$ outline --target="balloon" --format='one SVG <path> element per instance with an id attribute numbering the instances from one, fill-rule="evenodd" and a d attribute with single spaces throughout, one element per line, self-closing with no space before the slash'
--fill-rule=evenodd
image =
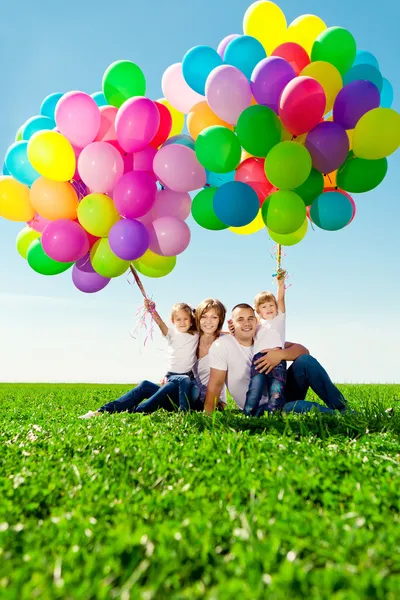
<path id="1" fill-rule="evenodd" d="M 251 76 L 252 88 L 252 92 L 255 99 L 258 103 L 270 107 L 274 112 L 278 113 L 279 109 L 279 102 L 282 92 L 290 81 L 294 79 L 296 75 L 295 71 L 291 65 L 284 59 L 276 56 L 272 56 L 262 60 L 255 68 Z"/>
<path id="2" fill-rule="evenodd" d="M 252 36 L 260 41 L 269 55 L 283 40 L 286 34 L 286 20 L 284 14 L 280 8 L 271 1 L 260 0 L 253 3 L 246 11 L 243 22 L 243 30 L 245 34 Z"/>
<path id="3" fill-rule="evenodd" d="M 303 47 L 297 43 L 291 42 L 287 42 L 280 45 L 273 51 L 271 56 L 276 57 L 282 58 L 288 62 L 295 72 L 296 76 L 309 64 L 310 64 L 310 60 L 309 56 Z"/>
<path id="4" fill-rule="evenodd" d="M 0 176 L 0 217 L 13 221 L 28 221 L 33 218 L 35 212 L 31 204 L 29 191 L 28 187 L 15 180 L 10 176 Z"/>
<path id="5" fill-rule="evenodd" d="M 290 234 L 298 230 L 303 223 L 306 217 L 306 207 L 301 197 L 293 191 L 277 191 L 270 195 L 261 208 L 263 220 L 268 229 L 278 234 Z"/>
<path id="6" fill-rule="evenodd" d="M 238 34 L 231 34 L 223 38 L 223 39 L 218 46 L 217 51 L 223 60 L 224 58 L 226 49 L 229 43 L 233 40 L 240 37 L 240 35 Z"/>
<path id="7" fill-rule="evenodd" d="M 316 169 L 312 169 L 309 176 L 303 184 L 293 190 L 296 193 L 301 197 L 305 205 L 307 206 L 311 205 L 314 200 L 323 192 L 324 186 L 324 178 L 322 174 L 318 171 Z"/>
<path id="8" fill-rule="evenodd" d="M 172 117 L 167 107 L 160 103 L 154 102 L 159 112 L 160 122 L 158 130 L 154 138 L 152 139 L 151 144 L 155 148 L 157 148 L 163 144 L 168 138 L 170 134 L 172 127 Z"/>
<path id="9" fill-rule="evenodd" d="M 52 222 L 47 226 L 42 235 L 41 242 L 44 251 L 51 259 L 64 263 L 74 262 L 86 255 L 89 250 L 89 241 L 86 233 L 79 223 L 66 219 L 60 219 Z"/>
<path id="10" fill-rule="evenodd" d="M 205 91 L 208 104 L 212 111 L 221 119 L 231 124 L 236 124 L 240 115 L 251 103 L 251 90 L 250 85 L 245 75 L 239 70 L 233 66 L 227 65 L 223 65 L 213 70 L 207 79 Z"/>
<path id="11" fill-rule="evenodd" d="M 29 227 L 26 227 L 20 231 L 17 236 L 16 241 L 16 248 L 18 252 L 22 257 L 22 258 L 26 259 L 28 249 L 30 245 L 34 240 L 39 238 L 41 234 L 38 232 L 33 230 Z"/>
<path id="12" fill-rule="evenodd" d="M 110 193 L 114 188 L 123 173 L 124 168 L 124 164 L 121 156 L 117 149 L 107 142 L 94 142 L 84 148 L 81 153 L 78 160 L 78 169 L 82 180 L 90 190 L 100 193 Z"/>
<path id="13" fill-rule="evenodd" d="M 150 250 L 149 250 L 138 260 L 133 262 L 133 266 L 143 275 L 148 277 L 157 278 L 168 275 L 175 268 L 176 262 L 176 257 L 167 257 L 159 256 Z"/>
<path id="14" fill-rule="evenodd" d="M 78 199 L 77 193 L 71 184 L 67 182 L 58 182 L 47 179 L 42 176 L 33 183 L 30 193 L 30 199 L 32 206 L 39 215 L 51 221 L 59 219 L 66 219 L 75 220 L 77 215 Z"/>
<path id="15" fill-rule="evenodd" d="M 169 139 L 170 138 L 177 135 L 181 133 L 184 127 L 185 121 L 184 114 L 180 112 L 176 109 L 164 98 L 157 100 L 157 103 L 165 106 L 169 111 L 171 115 L 172 121 L 172 126 L 171 131 L 169 135 Z"/>
<path id="16" fill-rule="evenodd" d="M 346 160 L 349 150 L 349 140 L 346 132 L 339 124 L 327 121 L 319 124 L 307 135 L 305 146 L 311 155 L 313 167 L 322 173 L 326 174 L 336 170 Z"/>
<path id="17" fill-rule="evenodd" d="M 206 129 L 197 137 L 195 150 L 197 159 L 207 169 L 213 172 L 220 173 L 228 173 L 235 169 L 239 165 L 241 156 L 241 147 L 237 136 L 231 131 L 221 126 L 214 126 Z"/>
<path id="18" fill-rule="evenodd" d="M 187 117 L 187 126 L 190 136 L 195 140 L 202 131 L 207 128 L 214 125 L 218 125 L 226 127 L 229 129 L 234 129 L 228 123 L 218 117 L 211 109 L 206 101 L 198 103 L 192 108 Z"/>
<path id="19" fill-rule="evenodd" d="M 342 189 L 352 193 L 361 193 L 369 191 L 377 187 L 384 180 L 388 167 L 388 162 L 386 158 L 375 160 L 367 160 L 355 157 L 353 152 L 350 152 L 346 161 L 339 169 L 337 175 L 337 186 Z"/>
<path id="20" fill-rule="evenodd" d="M 103 238 L 96 242 L 90 252 L 90 259 L 93 269 L 100 275 L 107 278 L 112 278 L 117 277 L 125 273 L 129 267 L 129 261 L 122 260 L 113 253 L 111 249 L 107 238 Z"/>
<path id="21" fill-rule="evenodd" d="M 280 98 L 279 115 L 284 126 L 290 133 L 297 136 L 308 132 L 320 122 L 325 111 L 326 103 L 326 98 L 324 90 L 320 83 L 311 77 L 298 76 L 287 84 Z"/>
<path id="22" fill-rule="evenodd" d="M 208 187 L 201 191 L 193 198 L 192 207 L 192 215 L 194 220 L 202 227 L 209 230 L 216 231 L 226 229 L 229 227 L 216 216 L 214 208 L 214 198 L 217 188 L 215 187 Z"/>
<path id="23" fill-rule="evenodd" d="M 371 53 L 367 51 L 364 51 L 360 50 L 356 52 L 356 56 L 354 62 L 353 61 L 353 66 L 360 65 L 370 65 L 374 67 L 379 70 L 379 64 L 375 56 Z"/>
<path id="24" fill-rule="evenodd" d="M 195 144 L 194 140 L 191 136 L 183 134 L 182 134 L 171 137 L 169 137 L 167 141 L 163 144 L 163 146 L 167 146 L 173 144 L 180 144 L 189 148 L 193 150 L 195 149 Z"/>
<path id="25" fill-rule="evenodd" d="M 354 130 L 353 143 L 353 150 L 355 155 L 360 158 L 371 160 L 375 160 L 386 157 L 396 151 L 400 144 L 400 114 L 389 108 L 376 108 L 363 115 L 357 124 Z"/>
<path id="26" fill-rule="evenodd" d="M 115 187 L 113 196 L 115 206 L 121 216 L 131 219 L 135 219 L 144 215 L 149 212 L 155 203 L 157 188 L 154 178 L 148 173 L 144 171 L 136 171 L 124 174 Z"/>
<path id="27" fill-rule="evenodd" d="M 87 293 L 95 293 L 105 288 L 110 281 L 110 278 L 103 277 L 94 271 L 90 261 L 90 255 L 88 253 L 73 266 L 72 275 L 72 279 L 73 283 L 78 290 Z"/>
<path id="28" fill-rule="evenodd" d="M 162 184 L 174 191 L 181 192 L 187 192 L 196 190 L 204 187 L 206 180 L 206 175 L 204 167 L 199 163 L 193 150 L 179 144 L 173 144 L 160 149 L 155 157 L 153 166 L 155 174 Z"/>
<path id="29" fill-rule="evenodd" d="M 267 179 L 276 187 L 282 190 L 290 190 L 298 187 L 304 183 L 310 174 L 312 166 L 311 156 L 305 147 L 292 141 L 278 143 L 268 154 L 265 161 L 265 171 Z M 279 233 L 291 233 L 275 230 L 271 227 L 275 231 Z"/>
<path id="30" fill-rule="evenodd" d="M 108 106 L 108 103 L 103 93 L 104 92 L 96 92 L 92 94 L 91 95 L 91 96 L 96 103 L 99 108 L 103 107 L 104 106 Z"/>
<path id="31" fill-rule="evenodd" d="M 311 205 L 310 215 L 313 222 L 322 229 L 329 231 L 336 231 L 345 227 L 351 221 L 353 214 L 353 207 L 347 196 L 339 191 L 331 191 L 322 193 Z"/>
<path id="32" fill-rule="evenodd" d="M 71 180 L 75 172 L 76 162 L 74 151 L 69 141 L 59 133 L 52 131 L 43 131 L 36 134 L 31 138 L 28 144 L 28 158 L 33 168 L 41 175 L 49 179 L 63 182 Z"/>
<path id="33" fill-rule="evenodd" d="M 323 175 L 324 183 L 324 189 L 326 190 L 329 188 L 335 188 L 337 185 L 336 181 L 337 177 L 337 171 L 334 172 L 329 174 Z"/>
<path id="34" fill-rule="evenodd" d="M 154 158 L 157 152 L 157 149 L 152 147 L 153 146 L 149 146 L 142 151 L 132 154 L 132 171 L 145 171 L 152 175 L 153 175 L 153 164 Z"/>
<path id="35" fill-rule="evenodd" d="M 116 141 L 117 137 L 115 129 L 115 121 L 118 110 L 115 106 L 102 106 L 99 110 L 101 119 L 100 126 L 99 130 L 96 136 L 94 141 Z"/>
<path id="36" fill-rule="evenodd" d="M 343 85 L 342 78 L 337 68 L 328 62 L 320 61 L 310 63 L 310 64 L 304 68 L 300 75 L 307 77 L 311 77 L 319 82 L 325 92 L 326 102 L 325 114 L 330 112 L 332 110 L 335 100 Z"/>
<path id="37" fill-rule="evenodd" d="M 160 124 L 160 113 L 155 103 L 149 99 L 144 97 L 136 97 L 128 100 L 124 103 L 118 112 L 115 123 L 118 142 L 126 152 L 136 152 L 144 149 L 154 138 L 158 131 Z"/>
<path id="38" fill-rule="evenodd" d="M 242 147 L 253 156 L 265 157 L 274 146 L 281 141 L 282 133 L 282 128 L 279 119 L 272 109 L 265 106 L 250 106 L 240 115 L 236 128 L 236 133 Z"/>
<path id="39" fill-rule="evenodd" d="M 353 64 L 356 54 L 356 43 L 353 36 L 346 29 L 339 27 L 331 27 L 322 32 L 316 39 L 313 45 L 311 53 L 311 61 L 325 61 L 334 65 L 342 75 L 348 71 Z"/>
<path id="40" fill-rule="evenodd" d="M 357 80 L 347 84 L 343 88 L 339 93 L 336 99 L 333 110 L 333 116 L 334 122 L 339 124 L 346 129 L 353 129 L 364 114 L 375 108 L 379 107 L 380 101 L 380 95 L 379 91 L 375 85 L 369 81 Z"/>
<path id="41" fill-rule="evenodd" d="M 259 210 L 259 201 L 256 193 L 251 187 L 242 182 L 234 181 L 223 185 L 216 190 L 213 201 L 213 205 L 216 217 L 228 226 L 239 227 L 249 224 L 256 218 Z"/>
<path id="42" fill-rule="evenodd" d="M 182 62 L 182 74 L 187 84 L 196 92 L 204 96 L 206 81 L 213 69 L 222 65 L 222 60 L 217 51 L 210 47 L 202 45 L 204 46 L 196 46 L 190 49 L 185 55 Z"/>
<path id="43" fill-rule="evenodd" d="M 243 35 L 231 40 L 226 47 L 224 55 L 224 63 L 235 67 L 245 75 L 248 80 L 250 80 L 253 70 L 260 61 L 266 58 L 266 53 L 264 48 L 260 41 L 251 36 Z"/>
<path id="44" fill-rule="evenodd" d="M 3 164 L 2 171 L 2 175 L 9 176 L 10 176 L 10 172 L 9 171 L 7 168 L 5 161 Z"/>
<path id="45" fill-rule="evenodd" d="M 28 145 L 28 141 L 19 141 L 11 145 L 8 150 L 5 159 L 5 163 L 9 174 L 22 184 L 29 186 L 41 175 L 34 169 L 29 161 L 27 153 Z"/>
<path id="46" fill-rule="evenodd" d="M 58 101 L 63 97 L 63 93 L 54 93 L 47 96 L 43 101 L 40 108 L 40 115 L 45 116 L 49 118 L 54 122 L 55 118 L 55 111 Z"/>
<path id="47" fill-rule="evenodd" d="M 366 80 L 372 82 L 378 89 L 380 93 L 383 86 L 383 79 L 381 74 L 379 70 L 375 67 L 371 65 L 359 65 L 353 66 L 350 70 L 345 73 L 343 77 L 344 86 L 354 81 L 362 80 Z"/>
<path id="48" fill-rule="evenodd" d="M 79 222 L 87 232 L 100 238 L 104 238 L 108 236 L 113 225 L 119 221 L 119 215 L 111 198 L 103 194 L 90 194 L 81 201 L 78 208 L 78 216 Z"/>
<path id="49" fill-rule="evenodd" d="M 47 226 L 51 221 L 41 216 L 37 213 L 36 213 L 32 219 L 27 222 L 27 225 L 33 230 L 39 233 L 42 233 Z M 76 209 L 75 211 L 75 218 L 76 216 Z"/>
<path id="50" fill-rule="evenodd" d="M 182 253 L 189 245 L 191 236 L 189 228 L 185 222 L 175 217 L 166 217 L 157 218 L 152 224 L 148 226 L 150 237 L 150 249 L 159 255 L 172 257 Z"/>
<path id="51" fill-rule="evenodd" d="M 259 210 L 258 214 L 252 222 L 242 227 L 230 227 L 229 230 L 236 234 L 241 235 L 249 235 L 257 232 L 264 228 L 265 226 L 264 222 L 262 218 L 261 210 Z"/>
<path id="52" fill-rule="evenodd" d="M 121 60 L 113 63 L 108 67 L 103 76 L 102 86 L 104 95 L 109 105 L 117 106 L 117 108 L 121 107 L 124 102 L 130 98 L 137 96 L 144 96 L 146 91 L 146 82 L 145 77 L 142 71 L 137 65 L 130 61 Z"/>
<path id="53" fill-rule="evenodd" d="M 326 24 L 318 16 L 307 14 L 297 17 L 289 26 L 287 32 L 287 37 L 288 41 L 297 43 L 310 55 L 314 43 L 316 39 L 321 33 L 327 29 Z"/>
<path id="54" fill-rule="evenodd" d="M 22 128 L 22 139 L 27 141 L 30 140 L 33 135 L 38 132 L 48 130 L 52 130 L 56 124 L 54 120 L 48 117 L 44 116 L 35 116 L 28 119 Z"/>
<path id="55" fill-rule="evenodd" d="M 73 264 L 72 262 L 69 263 L 56 261 L 49 257 L 43 250 L 40 239 L 35 239 L 30 245 L 27 252 L 27 261 L 30 267 L 37 273 L 48 276 L 56 275 L 64 272 L 70 268 Z"/>
<path id="56" fill-rule="evenodd" d="M 82 148 L 94 141 L 99 131 L 101 120 L 99 108 L 91 96 L 83 92 L 69 92 L 62 97 L 59 101 L 56 108 L 55 117 L 58 130 L 65 137 L 76 147 Z"/>
<path id="57" fill-rule="evenodd" d="M 204 100 L 203 94 L 199 94 L 187 84 L 182 71 L 182 63 L 176 63 L 167 68 L 163 75 L 161 84 L 163 93 L 168 102 L 178 111 L 181 113 L 187 114 L 194 105 Z"/>
<path id="58" fill-rule="evenodd" d="M 145 218 L 149 217 L 150 222 L 161 217 L 171 216 L 172 217 L 176 217 L 181 220 L 186 220 L 190 214 L 192 201 L 190 195 L 184 192 L 176 192 L 166 189 L 157 191 L 155 203 L 150 211 L 145 216 Z"/>
<path id="59" fill-rule="evenodd" d="M 252 157 L 242 162 L 237 169 L 235 177 L 235 180 L 249 185 L 256 193 L 258 197 L 260 205 L 261 206 L 264 201 L 274 188 L 272 184 L 266 178 L 264 170 L 264 160 Z"/>
<path id="60" fill-rule="evenodd" d="M 386 108 L 390 108 L 392 105 L 394 97 L 394 93 L 393 88 L 390 82 L 385 78 L 383 78 L 383 81 L 381 93 L 381 99 L 380 106 Z"/>
<path id="61" fill-rule="evenodd" d="M 110 247 L 114 254 L 120 258 L 129 261 L 138 259 L 144 254 L 149 247 L 150 238 L 148 231 L 143 223 L 132 219 L 122 219 L 114 224 L 110 230 L 108 239 Z"/>
<path id="62" fill-rule="evenodd" d="M 306 218 L 303 223 L 299 229 L 289 234 L 278 234 L 270 230 L 268 232 L 272 240 L 279 244 L 283 246 L 292 246 L 300 242 L 305 236 L 307 232 L 308 228 L 308 219 Z"/>
<path id="63" fill-rule="evenodd" d="M 216 173 L 206 170 L 207 181 L 207 185 L 211 187 L 219 187 L 225 183 L 235 180 L 235 171 L 227 173 Z"/>

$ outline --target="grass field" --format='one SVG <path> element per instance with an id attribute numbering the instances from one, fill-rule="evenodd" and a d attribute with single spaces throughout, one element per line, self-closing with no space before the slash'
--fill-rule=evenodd
<path id="1" fill-rule="evenodd" d="M 250 600 L 295 598 L 349 600 L 361 598 L 396 600 L 400 597 L 400 385 L 368 385 L 340 386 L 357 413 L 334 417 L 315 414 L 246 420 L 234 410 L 209 418 L 201 414 L 183 415 L 160 412 L 150 416 L 119 414 L 80 422 L 76 416 L 119 395 L 129 386 L 15 385 L 0 385 L 1 410 L 0 597 L 6 599 L 136 600 L 167 599 Z"/>

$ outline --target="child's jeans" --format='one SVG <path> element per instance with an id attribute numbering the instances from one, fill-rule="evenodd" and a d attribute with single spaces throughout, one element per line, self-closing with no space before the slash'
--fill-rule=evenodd
<path id="1" fill-rule="evenodd" d="M 262 397 L 267 397 L 267 405 L 261 405 L 264 413 L 266 407 L 268 412 L 273 412 L 281 409 L 285 402 L 284 395 L 284 391 L 286 380 L 286 361 L 282 361 L 268 374 L 262 373 L 258 373 L 255 366 L 255 362 L 265 354 L 258 353 L 254 356 L 252 364 L 250 384 L 246 396 L 246 400 L 243 412 L 246 416 L 258 416 L 258 412 L 260 407 L 260 402 Z"/>
<path id="2" fill-rule="evenodd" d="M 188 412 L 190 408 L 196 406 L 198 402 L 200 393 L 194 379 L 193 373 L 191 372 L 183 374 L 168 372 L 166 375 L 167 380 L 177 385 L 179 392 L 179 410 L 182 412 Z"/>

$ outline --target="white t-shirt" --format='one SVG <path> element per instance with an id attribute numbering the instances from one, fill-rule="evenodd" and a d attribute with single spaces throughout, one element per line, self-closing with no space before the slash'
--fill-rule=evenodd
<path id="1" fill-rule="evenodd" d="M 254 355 L 265 349 L 280 348 L 284 348 L 285 342 L 285 333 L 286 313 L 279 313 L 273 320 L 268 320 L 260 319 L 260 323 L 257 329 L 254 341 Z"/>
<path id="2" fill-rule="evenodd" d="M 200 392 L 200 399 L 204 402 L 206 394 L 207 387 L 209 380 L 210 376 L 210 372 L 209 353 L 207 355 L 198 360 L 193 369 L 194 376 L 198 387 Z M 219 400 L 226 404 L 226 388 L 224 384 Z"/>
<path id="3" fill-rule="evenodd" d="M 168 372 L 179 373 L 189 373 L 193 368 L 197 359 L 196 355 L 199 338 L 197 333 L 192 334 L 179 332 L 174 328 L 169 328 L 165 337 L 168 343 Z"/>

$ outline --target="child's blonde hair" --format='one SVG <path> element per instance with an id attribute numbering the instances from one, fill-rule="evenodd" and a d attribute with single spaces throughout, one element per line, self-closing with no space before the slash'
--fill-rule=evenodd
<path id="1" fill-rule="evenodd" d="M 273 302 L 277 309 L 277 301 L 275 295 L 271 292 L 267 291 L 263 291 L 256 295 L 254 299 L 254 306 L 257 313 L 259 312 L 259 309 L 260 305 L 269 302 Z"/>
<path id="2" fill-rule="evenodd" d="M 177 303 L 172 306 L 171 313 L 171 320 L 174 324 L 174 318 L 177 312 L 182 310 L 186 312 L 189 316 L 191 318 L 191 322 L 190 327 L 187 333 L 192 335 L 197 332 L 196 322 L 195 315 L 195 311 L 188 304 L 184 303 Z"/>
<path id="3" fill-rule="evenodd" d="M 205 313 L 212 309 L 216 311 L 219 320 L 217 329 L 215 333 L 216 337 L 218 337 L 222 329 L 225 320 L 226 314 L 226 308 L 219 300 L 211 298 L 207 298 L 200 303 L 197 307 L 195 312 L 197 329 L 201 336 L 202 332 L 200 326 L 200 320 Z"/>

